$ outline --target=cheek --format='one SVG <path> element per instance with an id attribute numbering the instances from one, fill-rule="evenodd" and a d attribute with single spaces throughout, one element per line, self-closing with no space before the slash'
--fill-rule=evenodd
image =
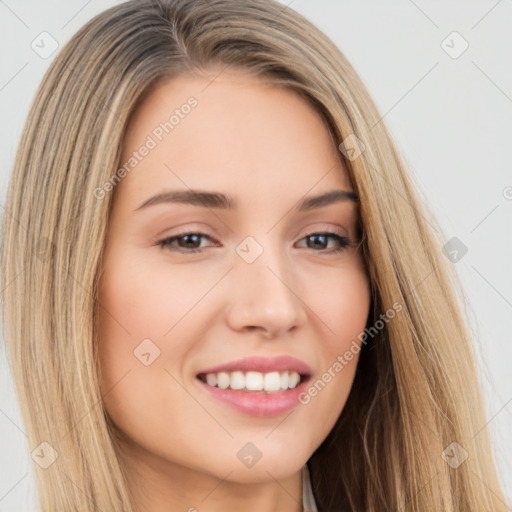
<path id="1" fill-rule="evenodd" d="M 318 375 L 311 381 L 300 401 L 308 408 L 315 408 L 322 435 L 326 435 L 334 425 L 346 402 L 353 382 L 361 348 L 361 336 L 366 326 L 371 303 L 369 281 L 362 265 L 358 264 L 343 269 L 323 281 L 324 287 L 312 288 L 308 303 L 318 316 L 317 320 L 324 333 L 321 346 L 321 363 Z"/>
<path id="2" fill-rule="evenodd" d="M 105 402 L 116 408 L 127 407 L 130 397 L 135 397 L 139 391 L 130 388 L 131 382 L 150 382 L 156 367 L 156 363 L 146 367 L 141 361 L 142 354 L 149 351 L 151 360 L 159 361 L 154 357 L 158 354 L 162 333 L 170 328 L 173 317 L 172 304 L 164 299 L 162 287 L 155 286 L 155 276 L 151 277 L 145 269 L 147 265 L 132 258 L 122 258 L 119 251 L 110 253 L 106 264 L 99 292 L 98 349 L 101 372 L 101 380 L 102 394 L 108 393 Z M 144 353 L 138 350 L 138 346 L 147 347 Z M 145 371 L 144 379 L 139 379 L 141 371 Z M 163 314 L 164 304 L 167 311 Z"/>
<path id="3" fill-rule="evenodd" d="M 166 368 L 179 375 L 182 362 L 190 349 L 189 339 L 197 334 L 198 325 L 190 320 L 196 312 L 194 306 L 210 287 L 211 283 L 193 279 L 194 275 L 178 270 L 171 272 L 165 264 L 159 267 L 151 265 L 133 252 L 126 258 L 127 250 L 118 250 L 108 253 L 99 295 L 98 340 L 98 349 L 100 365 L 100 386 L 109 414 L 125 423 L 144 409 L 144 404 L 152 403 L 160 411 L 159 397 L 154 390 L 162 390 L 162 382 L 173 381 L 165 372 Z"/>
<path id="4" fill-rule="evenodd" d="M 110 267 L 105 272 L 100 294 L 101 305 L 98 322 L 98 349 L 100 368 L 100 388 L 106 410 L 114 424 L 130 438 L 136 438 L 150 444 L 152 432 L 140 418 L 149 413 L 148 407 L 154 410 L 163 410 L 164 404 L 160 403 L 154 390 L 161 389 L 165 366 L 162 362 L 165 356 L 161 340 L 164 332 L 170 329 L 174 322 L 173 303 L 166 299 L 165 288 L 161 282 L 157 284 L 154 276 L 150 276 L 143 265 L 133 260 L 127 261 L 117 257 L 116 267 Z"/>
<path id="5" fill-rule="evenodd" d="M 103 309 L 104 325 L 112 330 L 105 338 L 111 341 L 129 338 L 134 343 L 142 336 L 138 343 L 144 338 L 163 339 L 166 334 L 187 312 L 202 294 L 206 286 L 194 281 L 193 276 L 178 270 L 171 272 L 165 264 L 156 268 L 143 258 L 137 256 L 126 258 L 112 253 L 109 261 L 116 261 L 116 265 L 106 267 L 100 298 Z"/>
<path id="6" fill-rule="evenodd" d="M 370 308 L 370 290 L 368 278 L 362 264 L 357 263 L 324 276 L 320 287 L 317 279 L 317 286 L 309 285 L 310 290 L 309 294 L 311 307 L 323 324 L 325 329 L 324 341 L 327 353 L 332 355 L 346 349 L 351 343 L 365 328 Z"/>

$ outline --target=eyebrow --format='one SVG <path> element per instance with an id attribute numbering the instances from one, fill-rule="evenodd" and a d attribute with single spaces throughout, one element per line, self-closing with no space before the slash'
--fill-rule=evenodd
<path id="1" fill-rule="evenodd" d="M 211 192 L 190 189 L 183 191 L 166 191 L 153 196 L 142 203 L 135 211 L 141 210 L 154 205 L 165 203 L 187 204 L 197 206 L 220 209 L 228 209 L 232 210 L 237 208 L 237 202 L 233 197 L 217 192 Z M 323 207 L 339 202 L 345 201 L 358 202 L 357 195 L 352 191 L 337 189 L 319 195 L 306 197 L 299 204 L 296 208 L 299 212 L 307 211 Z"/>

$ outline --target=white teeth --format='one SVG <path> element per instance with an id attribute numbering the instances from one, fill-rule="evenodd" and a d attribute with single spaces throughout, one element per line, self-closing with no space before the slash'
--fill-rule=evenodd
<path id="1" fill-rule="evenodd" d="M 286 372 L 282 372 L 280 376 L 280 388 L 284 390 L 288 389 L 289 381 L 289 374 L 286 370 Z"/>
<path id="2" fill-rule="evenodd" d="M 230 383 L 230 376 L 228 373 L 224 372 L 219 372 L 217 375 L 217 386 L 221 389 L 226 389 L 229 387 Z"/>
<path id="3" fill-rule="evenodd" d="M 299 382 L 300 378 L 300 375 L 296 372 L 290 372 L 289 377 L 288 387 L 293 388 L 297 386 Z"/>
<path id="4" fill-rule="evenodd" d="M 244 388 L 245 386 L 245 378 L 243 372 L 239 371 L 236 371 L 231 373 L 230 387 L 234 390 L 239 390 Z"/>
<path id="5" fill-rule="evenodd" d="M 245 386 L 247 390 L 254 391 L 261 391 L 263 388 L 263 373 L 251 371 L 246 373 L 245 380 Z"/>
<path id="6" fill-rule="evenodd" d="M 216 386 L 217 384 L 217 374 L 207 374 L 206 378 L 208 385 L 212 386 Z"/>
<path id="7" fill-rule="evenodd" d="M 253 371 L 244 372 L 240 371 L 228 372 L 211 373 L 206 375 L 206 383 L 213 387 L 217 387 L 221 389 L 227 389 L 253 391 L 258 391 L 277 392 L 297 387 L 300 381 L 300 377 L 299 373 L 294 371 L 275 372 L 264 373 Z"/>
<path id="8" fill-rule="evenodd" d="M 280 389 L 280 375 L 278 371 L 274 372 L 268 373 L 264 375 L 264 382 L 263 386 L 266 391 L 279 391 Z"/>

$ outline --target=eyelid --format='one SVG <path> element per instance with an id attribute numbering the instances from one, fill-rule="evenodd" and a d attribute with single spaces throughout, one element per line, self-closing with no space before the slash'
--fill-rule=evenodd
<path id="1" fill-rule="evenodd" d="M 344 232 L 343 228 L 336 226 L 330 226 L 322 228 L 318 227 L 315 229 L 311 228 L 308 232 L 299 237 L 296 243 L 300 242 L 313 235 L 325 235 L 332 238 L 335 237 L 341 245 L 337 249 L 314 251 L 320 254 L 331 255 L 335 255 L 350 247 L 354 247 L 356 242 L 353 238 Z M 202 239 L 208 238 L 214 245 L 218 247 L 219 243 L 216 238 L 210 235 L 207 230 L 189 228 L 159 239 L 156 244 L 163 250 L 177 239 L 190 235 L 198 235 Z M 166 249 L 172 252 L 186 254 L 201 253 L 209 247 L 200 247 L 198 248 L 180 248 Z"/>
<path id="2" fill-rule="evenodd" d="M 166 234 L 171 230 L 167 229 L 161 231 L 157 234 L 152 237 L 152 241 L 156 244 L 166 239 L 175 237 L 182 236 L 192 233 L 196 234 L 197 233 L 206 235 L 212 239 L 215 239 L 215 236 L 211 233 L 209 229 L 203 225 L 193 224 L 186 224 L 186 227 L 180 228 L 175 228 L 179 231 Z"/>
<path id="3" fill-rule="evenodd" d="M 153 237 L 154 242 L 158 243 L 165 239 L 183 236 L 190 234 L 200 234 L 208 236 L 212 240 L 216 241 L 216 237 L 209 232 L 209 230 L 202 227 L 196 227 L 192 225 L 177 232 L 166 235 L 159 234 Z M 303 228 L 293 237 L 294 239 L 300 236 L 300 239 L 310 235 L 325 232 L 333 232 L 345 238 L 352 240 L 352 237 L 348 234 L 348 230 L 334 225 L 326 225 L 318 227 L 311 228 L 301 235 L 300 234 Z M 310 226 L 315 223 L 307 225 Z"/>
<path id="4" fill-rule="evenodd" d="M 318 227 L 312 228 L 300 237 L 302 238 L 313 234 L 325 232 L 330 232 L 335 233 L 345 238 L 350 238 L 348 234 L 344 229 L 337 226 L 329 225 L 331 226 Z"/>

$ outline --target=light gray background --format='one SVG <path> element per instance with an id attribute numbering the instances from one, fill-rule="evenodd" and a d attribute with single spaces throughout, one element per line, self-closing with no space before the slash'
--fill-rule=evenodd
<path id="1" fill-rule="evenodd" d="M 471 319 L 487 403 L 489 424 L 481 426 L 491 432 L 502 479 L 509 501 L 512 494 L 512 348 L 510 337 L 512 318 L 512 153 L 512 0 L 432 1 L 289 0 L 283 2 L 303 14 L 329 35 L 350 60 L 368 87 L 409 166 L 414 180 L 441 225 L 447 240 L 456 236 L 467 246 L 468 252 L 456 265 L 473 310 Z M 45 30 L 62 46 L 90 17 L 119 2 L 102 0 L 0 1 L 0 103 L 1 207 L 3 205 L 14 154 L 26 115 L 37 86 L 55 53 L 44 60 L 31 47 L 31 43 Z M 0 512 L 36 510 L 35 485 L 28 444 L 2 345 L 0 354 Z M 458 32 L 470 46 L 455 59 L 446 52 L 458 53 L 463 43 L 452 31 Z"/>

